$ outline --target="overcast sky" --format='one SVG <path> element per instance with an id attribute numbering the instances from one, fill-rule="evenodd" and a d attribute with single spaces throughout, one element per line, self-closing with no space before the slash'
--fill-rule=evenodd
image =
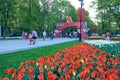
<path id="1" fill-rule="evenodd" d="M 96 14 L 96 10 L 92 8 L 88 7 L 90 6 L 92 1 L 95 1 L 93 0 L 83 0 L 84 6 L 83 6 L 85 10 L 87 10 L 89 12 L 89 16 L 93 21 L 97 21 L 95 19 Z M 70 1 L 73 6 L 75 6 L 76 10 L 77 9 L 81 6 L 80 5 L 81 2 L 77 0 L 67 0 Z"/>

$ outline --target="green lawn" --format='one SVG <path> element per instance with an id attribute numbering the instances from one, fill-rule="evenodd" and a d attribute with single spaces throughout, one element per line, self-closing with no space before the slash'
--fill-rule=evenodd
<path id="1" fill-rule="evenodd" d="M 79 41 L 70 41 L 72 42 L 68 42 L 54 45 L 50 46 L 42 47 L 34 49 L 22 51 L 10 53 L 8 54 L 1 54 L 0 57 L 0 76 L 4 77 L 5 76 L 4 71 L 6 69 L 12 67 L 17 69 L 20 63 L 21 62 L 25 62 L 27 60 L 34 60 L 34 62 L 37 58 L 42 57 L 47 55 L 56 53 L 58 51 L 63 49 L 74 45 L 80 43 Z"/>

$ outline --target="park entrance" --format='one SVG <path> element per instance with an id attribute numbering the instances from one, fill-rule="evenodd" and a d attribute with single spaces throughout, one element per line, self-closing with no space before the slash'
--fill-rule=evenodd
<path id="1" fill-rule="evenodd" d="M 77 28 L 77 32 L 80 33 L 80 26 L 80 22 L 73 22 L 72 18 L 69 16 L 68 17 L 65 23 L 57 23 L 56 28 L 58 31 L 62 31 L 64 29 L 71 27 L 76 27 Z M 82 38 L 87 38 L 87 34 L 85 33 L 86 29 L 85 27 L 87 26 L 86 23 L 87 22 L 82 22 L 81 24 L 82 24 L 81 28 L 82 34 Z"/>

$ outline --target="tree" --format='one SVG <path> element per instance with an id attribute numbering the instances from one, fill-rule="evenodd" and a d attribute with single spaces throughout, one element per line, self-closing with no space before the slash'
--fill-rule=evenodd
<path id="1" fill-rule="evenodd" d="M 71 16 L 74 22 L 78 21 L 77 18 L 77 11 L 74 6 L 72 6 L 70 2 L 66 0 L 4 0 L 0 0 L 0 24 L 3 28 L 4 26 L 4 36 L 3 34 L 4 38 L 6 33 L 8 34 L 16 32 L 20 34 L 24 31 L 31 32 L 32 29 L 34 29 L 38 31 L 40 36 L 42 34 L 40 33 L 44 30 L 46 30 L 50 31 L 56 28 L 56 23 L 61 22 L 65 22 L 68 16 Z M 92 22 L 88 16 L 90 15 L 87 13 L 86 21 L 87 21 L 90 26 Z M 4 16 L 6 12 L 5 13 L 6 7 L 8 11 L 7 14 L 7 18 Z M 6 1 L 7 1 L 8 5 L 7 6 L 5 5 Z"/>
<path id="2" fill-rule="evenodd" d="M 97 0 L 92 3 L 97 5 L 97 8 L 96 8 L 98 12 L 97 18 L 100 19 L 101 19 L 102 26 L 102 30 L 105 30 L 103 29 L 108 30 L 114 30 L 115 29 L 119 31 L 120 29 L 120 18 L 119 20 L 120 16 L 119 14 L 120 12 L 120 1 L 118 0 L 106 0 L 108 1 L 104 0 Z"/>
<path id="3" fill-rule="evenodd" d="M 3 33 L 2 31 L 2 34 L 4 40 L 6 36 L 6 31 L 8 26 L 9 20 L 8 22 L 9 18 L 9 15 L 11 7 L 11 0 L 0 0 L 0 6 L 1 4 L 0 9 L 0 14 L 1 16 L 0 21 L 2 28 Z"/>

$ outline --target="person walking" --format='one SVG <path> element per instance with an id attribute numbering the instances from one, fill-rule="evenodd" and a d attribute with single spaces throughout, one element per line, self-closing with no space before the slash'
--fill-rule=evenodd
<path id="1" fill-rule="evenodd" d="M 74 34 L 75 39 L 77 39 L 77 29 L 76 31 L 75 29 Z"/>
<path id="2" fill-rule="evenodd" d="M 43 33 L 43 40 L 45 41 L 46 36 L 47 34 L 45 30 Z"/>
<path id="3" fill-rule="evenodd" d="M 23 30 L 22 35 L 22 39 L 25 39 L 25 32 Z"/>
<path id="4" fill-rule="evenodd" d="M 36 31 L 34 30 L 33 29 L 32 34 L 33 44 L 37 43 L 36 42 L 36 40 L 38 36 Z"/>
<path id="5" fill-rule="evenodd" d="M 53 29 L 50 34 L 50 38 L 53 40 L 55 32 L 54 31 Z"/>
<path id="6" fill-rule="evenodd" d="M 27 40 L 28 38 L 28 33 L 26 31 L 24 34 L 24 39 Z"/>
<path id="7" fill-rule="evenodd" d="M 30 46 L 31 45 L 33 41 L 32 39 L 32 35 L 30 33 L 28 37 L 29 41 Z"/>
<path id="8" fill-rule="evenodd" d="M 110 36 L 111 36 L 110 32 L 107 32 L 106 35 L 106 40 L 110 40 Z"/>

